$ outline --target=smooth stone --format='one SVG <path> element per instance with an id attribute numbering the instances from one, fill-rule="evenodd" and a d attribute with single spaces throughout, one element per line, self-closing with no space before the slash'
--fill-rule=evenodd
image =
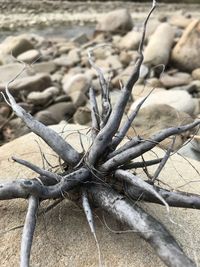
<path id="1" fill-rule="evenodd" d="M 51 60 L 50 60 L 46 62 L 41 62 L 35 63 L 32 67 L 30 71 L 33 69 L 33 72 L 38 73 L 46 73 L 50 74 L 55 72 L 57 68 L 56 64 Z"/>
<path id="2" fill-rule="evenodd" d="M 52 100 L 58 95 L 59 91 L 59 89 L 55 87 L 50 87 L 41 92 L 31 92 L 27 97 L 28 102 L 33 103 L 35 105 L 43 105 L 48 103 L 48 101 Z"/>
<path id="3" fill-rule="evenodd" d="M 89 267 L 98 266 L 98 255 L 94 239 L 90 231 L 83 211 L 70 203 L 66 198 L 58 207 L 53 209 L 44 216 L 38 217 L 37 228 L 35 232 L 31 254 L 31 266 L 52 266 L 63 267 L 66 263 L 70 266 L 80 266 Z M 97 237 L 99 242 L 105 265 L 118 267 L 125 266 L 139 267 L 155 266 L 164 267 L 165 265 L 155 254 L 152 248 L 134 231 L 120 235 L 110 231 L 94 216 Z M 39 148 L 35 140 L 39 142 L 43 152 L 52 166 L 59 166 L 59 160 L 57 155 L 38 137 L 35 134 L 31 133 L 0 147 L 0 178 L 2 182 L 16 177 L 31 178 L 37 176 L 33 171 L 8 159 L 14 155 L 20 158 L 25 159 L 38 166 L 42 167 L 42 160 Z M 170 208 L 170 216 L 175 223 L 170 221 L 165 207 L 154 204 L 141 204 L 146 210 L 164 224 L 182 246 L 184 251 L 192 258 L 196 261 L 200 262 L 200 256 L 198 252 L 200 236 L 200 227 L 199 223 L 200 219 L 200 215 L 199 210 L 194 209 Z M 27 201 L 19 199 L 19 200 L 1 201 L 1 213 L 0 220 L 1 230 L 6 232 L 1 235 L 0 252 L 1 250 L 0 259 L 1 265 L 5 267 L 15 266 L 19 263 L 21 235 L 22 233 L 21 228 L 14 231 L 7 231 L 7 230 L 24 223 L 27 207 Z M 170 188 L 177 189 L 182 186 L 181 190 L 199 194 L 200 190 L 199 183 L 190 183 L 191 180 L 199 180 L 199 176 L 194 168 L 200 171 L 200 163 L 194 160 L 190 160 L 191 165 L 175 153 L 167 163 L 160 176 L 164 183 L 168 184 Z M 71 124 L 66 125 L 57 125 L 52 128 L 58 132 L 75 148 L 80 152 L 83 152 L 79 141 L 81 132 L 81 138 L 86 152 L 90 148 L 91 142 L 88 133 L 89 127 Z M 107 223 L 111 229 L 123 231 L 129 229 L 123 226 L 106 214 L 104 214 Z M 145 154 L 145 159 L 155 159 L 155 154 L 159 157 L 163 157 L 163 152 L 159 149 L 155 149 L 152 153 Z M 154 173 L 156 167 L 151 167 L 149 172 Z M 190 241 L 192 245 L 188 245 Z"/>
<path id="4" fill-rule="evenodd" d="M 69 76 L 69 79 L 65 79 L 63 85 L 63 90 L 66 94 L 70 94 L 76 91 L 82 92 L 86 92 L 89 88 L 91 83 L 90 79 L 84 74 L 77 74 Z"/>
<path id="5" fill-rule="evenodd" d="M 180 72 L 176 72 L 176 73 L 171 75 L 167 73 L 162 74 L 160 78 L 160 82 L 162 83 L 165 88 L 170 88 L 178 86 L 187 85 L 192 81 L 191 75 L 187 73 Z"/>
<path id="6" fill-rule="evenodd" d="M 11 115 L 12 111 L 11 107 L 6 103 L 4 102 L 0 102 L 0 116 L 4 117 L 2 118 L 7 118 Z M 1 122 L 0 124 L 1 126 Z"/>
<path id="7" fill-rule="evenodd" d="M 186 91 L 191 94 L 193 95 L 194 94 L 198 91 L 198 88 L 196 84 L 192 82 L 190 84 L 181 86 L 177 86 L 169 89 L 172 90 L 181 90 Z"/>
<path id="8" fill-rule="evenodd" d="M 57 122 L 57 123 L 63 120 L 65 120 L 67 121 L 71 119 L 76 110 L 76 108 L 72 102 L 61 102 L 54 104 L 50 106 L 46 109 L 47 111 L 51 112 L 51 113 Z"/>
<path id="9" fill-rule="evenodd" d="M 81 45 L 87 43 L 89 41 L 88 37 L 86 33 L 80 33 L 79 35 L 74 37 L 73 39 L 72 37 L 72 42 L 77 43 Z"/>
<path id="10" fill-rule="evenodd" d="M 185 30 L 179 41 L 177 42 L 176 46 L 172 49 L 171 59 L 175 66 L 184 71 L 186 71 L 190 72 L 200 67 L 200 49 L 199 51 L 200 44 L 200 40 L 199 36 L 200 32 L 200 19 L 195 19 L 197 20 L 192 21 L 189 25 Z"/>
<path id="11" fill-rule="evenodd" d="M 51 86 L 51 79 L 49 75 L 45 73 L 41 73 L 32 76 L 21 78 L 16 79 L 11 85 L 10 83 L 10 91 L 15 95 L 17 95 L 20 91 L 24 91 L 24 93 L 25 95 L 33 91 L 42 91 L 47 88 Z M 1 90 L 3 91 L 5 87 L 5 84 L 0 84 L 0 92 Z"/>
<path id="12" fill-rule="evenodd" d="M 146 107 L 150 105 L 159 104 L 165 104 L 170 106 L 174 108 L 178 111 L 182 111 L 187 113 L 191 115 L 198 114 L 199 104 L 197 100 L 198 99 L 193 99 L 190 94 L 186 91 L 178 90 L 161 90 L 150 95 L 143 104 L 142 108 Z M 139 98 L 132 104 L 131 108 L 132 110 L 136 108 L 136 106 L 145 98 Z"/>
<path id="13" fill-rule="evenodd" d="M 149 93 L 153 94 L 160 91 L 165 91 L 165 89 L 161 87 L 159 87 L 153 88 L 155 87 L 148 83 L 146 85 L 140 84 L 138 84 L 134 85 L 134 87 L 132 91 L 132 96 L 134 101 L 141 98 L 142 97 L 146 97 Z"/>
<path id="14" fill-rule="evenodd" d="M 121 81 L 122 84 L 126 84 L 126 83 L 129 79 L 132 74 L 134 69 L 134 65 L 131 64 L 124 69 L 119 71 L 119 74 L 114 77 L 111 81 L 113 87 L 118 88 Z M 149 68 L 146 66 L 142 64 L 140 69 L 139 78 L 137 82 L 137 83 L 141 83 L 143 80 L 147 75 L 149 71 Z"/>
<path id="15" fill-rule="evenodd" d="M 80 50 L 76 48 L 71 50 L 70 50 L 68 54 L 66 55 L 64 55 L 64 54 L 59 57 L 54 59 L 54 63 L 59 66 L 68 67 L 72 67 L 79 63 L 80 63 L 81 60 L 80 55 Z"/>
<path id="16" fill-rule="evenodd" d="M 128 32 L 124 37 L 123 36 L 120 42 L 119 43 L 119 48 L 122 49 L 133 50 L 137 49 L 141 40 L 141 32 L 133 31 Z"/>
<path id="17" fill-rule="evenodd" d="M 194 69 L 192 72 L 192 76 L 194 80 L 200 80 L 200 68 L 196 68 L 198 69 Z"/>
<path id="18" fill-rule="evenodd" d="M 40 55 L 39 51 L 35 49 L 30 49 L 32 50 L 29 50 L 18 55 L 17 58 L 20 61 L 27 63 L 32 63 L 36 60 L 39 59 Z"/>
<path id="19" fill-rule="evenodd" d="M 124 50 L 120 52 L 119 57 L 120 62 L 125 66 L 129 65 L 130 64 L 132 60 L 132 56 L 130 52 L 126 51 L 125 52 Z"/>
<path id="20" fill-rule="evenodd" d="M 177 110 L 173 108 L 168 105 L 160 104 L 155 104 L 153 105 L 149 105 L 145 107 L 142 107 L 137 116 L 132 124 L 132 128 L 128 131 L 128 135 L 131 136 L 137 134 L 143 138 L 147 139 L 162 130 L 168 128 L 187 124 L 193 122 L 193 119 L 186 113 Z M 190 135 L 194 131 L 190 131 L 176 136 L 176 142 L 175 140 L 174 150 L 180 148 Z M 162 142 L 161 142 L 160 146 L 167 149 L 172 141 L 172 138 L 168 138 Z M 132 106 L 129 112 L 129 116 L 134 109 L 133 110 Z"/>
<path id="21" fill-rule="evenodd" d="M 173 43 L 174 35 L 174 31 L 172 27 L 167 23 L 161 23 L 157 28 L 155 32 L 151 36 L 147 45 L 144 51 L 144 63 L 148 63 L 150 65 L 154 66 L 162 64 L 167 65 L 167 64 L 169 60 L 171 50 Z"/>
<path id="22" fill-rule="evenodd" d="M 127 9 L 118 9 L 120 10 L 116 10 L 109 12 L 103 16 L 96 26 L 96 30 L 101 31 L 115 32 L 119 31 L 122 32 L 126 32 L 132 29 L 133 25 L 131 15 Z"/>
<path id="23" fill-rule="evenodd" d="M 10 140 L 17 138 L 26 134 L 30 132 L 30 130 L 20 118 L 16 118 L 12 119 L 8 124 L 8 127 L 11 129 L 12 133 L 12 139 Z"/>
<path id="24" fill-rule="evenodd" d="M 24 52 L 30 50 L 34 48 L 32 43 L 27 39 L 23 38 L 25 37 L 17 36 L 8 36 L 0 45 L 0 58 L 4 64 L 9 62 L 13 61 L 12 57 L 10 56 L 12 55 L 15 57 Z"/>
<path id="25" fill-rule="evenodd" d="M 12 63 L 8 64 L 0 66 L 0 83 L 4 83 L 8 82 L 12 79 L 19 73 L 20 73 L 23 67 L 21 64 L 17 63 Z M 27 70 L 26 70 L 20 75 L 20 79 L 22 77 L 27 77 L 28 75 Z"/>
<path id="26" fill-rule="evenodd" d="M 53 125 L 58 123 L 57 119 L 55 118 L 54 117 L 54 113 L 53 115 L 50 111 L 46 110 L 42 110 L 42 111 L 37 112 L 34 116 L 37 120 L 47 126 L 48 125 Z"/>
<path id="27" fill-rule="evenodd" d="M 187 142 L 180 148 L 178 152 L 180 153 L 178 154 L 184 157 L 188 157 L 186 158 L 197 160 L 195 161 L 200 161 L 200 157 L 199 142 L 198 145 L 198 149 L 194 149 L 196 148 L 196 144 L 193 144 L 193 139 L 191 142 Z"/>
<path id="28" fill-rule="evenodd" d="M 91 121 L 91 112 L 89 108 L 85 106 L 83 107 L 78 107 L 78 108 L 74 114 L 73 119 L 74 122 L 81 125 L 90 125 Z"/>
<path id="29" fill-rule="evenodd" d="M 191 143 L 192 147 L 195 151 L 199 153 L 199 161 L 200 159 L 200 131 L 199 129 L 196 133 L 195 131 L 195 134 L 193 138 L 192 139 Z"/>
<path id="30" fill-rule="evenodd" d="M 168 21 L 172 26 L 175 26 L 181 28 L 185 28 L 190 24 L 193 19 L 180 14 L 176 14 L 172 16 L 171 15 Z"/>
<path id="31" fill-rule="evenodd" d="M 77 91 L 70 93 L 69 96 L 71 99 L 75 107 L 83 106 L 87 103 L 88 99 L 84 93 L 80 91 Z"/>

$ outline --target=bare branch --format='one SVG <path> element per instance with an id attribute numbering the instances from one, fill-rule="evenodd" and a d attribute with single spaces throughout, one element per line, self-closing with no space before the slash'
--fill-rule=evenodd
<path id="1" fill-rule="evenodd" d="M 80 169 L 63 176 L 60 182 L 55 184 L 55 179 L 51 179 L 49 178 L 45 179 L 46 176 L 31 180 L 27 179 L 19 179 L 14 181 L 8 182 L 0 183 L 0 200 L 5 200 L 17 198 L 27 198 L 30 194 L 38 197 L 42 200 L 46 199 L 63 197 L 63 194 L 68 191 L 73 189 L 77 186 L 85 182 L 90 180 L 90 171 L 84 168 L 80 168 Z M 47 184 L 47 185 L 43 184 L 43 178 Z M 53 185 L 48 185 L 52 183 L 53 181 Z"/>
<path id="2" fill-rule="evenodd" d="M 169 212 L 169 205 L 167 203 L 158 193 L 151 184 L 147 183 L 142 179 L 135 175 L 123 170 L 116 170 L 114 176 L 115 174 L 115 177 L 121 180 L 125 181 L 134 186 L 136 186 L 144 190 L 145 191 L 150 192 L 162 202 L 166 207 L 168 212 Z"/>
<path id="3" fill-rule="evenodd" d="M 175 135 L 173 138 L 173 140 L 171 144 L 167 150 L 165 155 L 159 165 L 152 179 L 152 182 L 156 182 L 155 181 L 158 177 L 160 173 L 164 167 L 166 163 L 170 156 L 170 154 L 172 151 L 175 143 L 176 137 Z"/>
<path id="4" fill-rule="evenodd" d="M 87 220 L 92 234 L 93 234 L 96 244 L 98 252 L 99 260 L 99 267 L 102 267 L 101 253 L 99 243 L 97 239 L 94 223 L 92 212 L 91 208 L 89 203 L 88 196 L 87 192 L 85 188 L 83 188 L 82 193 L 82 204 Z"/>
<path id="5" fill-rule="evenodd" d="M 155 165 L 161 162 L 163 158 L 158 158 L 156 159 L 147 161 L 137 162 L 133 162 L 122 166 L 121 169 L 125 170 L 132 169 L 142 168 L 150 166 Z"/>
<path id="6" fill-rule="evenodd" d="M 143 139 L 141 137 L 137 136 L 133 138 L 127 142 L 122 146 L 112 152 L 108 154 L 107 159 L 110 159 L 119 154 L 122 152 L 126 151 L 128 149 L 136 146 L 142 142 L 143 142 Z"/>
<path id="7" fill-rule="evenodd" d="M 154 188 L 159 194 L 167 202 L 169 206 L 196 209 L 200 209 L 200 195 L 178 191 L 170 191 L 159 187 L 154 185 Z M 136 186 L 132 186 L 128 185 L 125 190 L 128 195 L 132 198 L 136 200 L 140 197 L 140 199 L 149 202 L 157 203 L 163 205 L 163 203 L 157 198 L 152 194 Z"/>
<path id="8" fill-rule="evenodd" d="M 89 92 L 90 102 L 91 110 L 92 126 L 92 140 L 94 140 L 100 129 L 100 117 L 98 107 L 96 100 L 95 94 L 93 88 L 90 88 Z"/>
<path id="9" fill-rule="evenodd" d="M 22 235 L 21 247 L 20 260 L 20 267 L 29 267 L 30 255 L 32 244 L 35 227 L 36 226 L 37 212 L 39 203 L 38 198 L 34 197 L 35 196 L 30 196 L 29 199 L 28 209 L 26 217 Z"/>
<path id="10" fill-rule="evenodd" d="M 62 179 L 62 176 L 59 175 L 43 169 L 25 160 L 21 159 L 19 159 L 13 156 L 12 159 L 16 162 L 20 164 L 29 168 L 35 172 L 43 176 L 50 177 L 48 178 L 53 179 L 58 182 L 59 181 Z"/>
<path id="11" fill-rule="evenodd" d="M 113 137 L 117 131 L 121 122 L 124 112 L 132 91 L 132 89 L 134 85 L 138 79 L 139 78 L 140 68 L 143 61 L 143 56 L 142 52 L 146 30 L 146 25 L 151 14 L 155 8 L 155 3 L 153 0 L 153 5 L 146 20 L 145 21 L 143 28 L 143 33 L 141 41 L 139 48 L 139 57 L 135 64 L 133 72 L 130 77 L 123 89 L 122 87 L 121 95 L 112 112 L 106 124 L 102 130 L 100 131 L 91 147 L 88 159 L 90 165 L 95 165 L 95 164 L 99 157 L 111 143 Z"/>
<path id="12" fill-rule="evenodd" d="M 90 191 L 94 200 L 99 206 L 112 215 L 117 219 L 122 222 L 127 224 L 130 228 L 135 230 L 139 232 L 140 236 L 146 240 L 154 249 L 160 258 L 167 266 L 172 267 L 194 267 L 196 266 L 185 254 L 176 241 L 166 228 L 154 218 L 143 210 L 137 206 L 137 204 L 132 205 L 124 196 L 117 193 L 109 187 L 93 185 L 90 189 Z"/>
<path id="13" fill-rule="evenodd" d="M 92 56 L 93 50 L 101 46 L 101 47 L 106 45 L 107 44 L 102 44 L 89 49 L 88 50 L 88 58 L 91 65 L 97 72 L 99 76 L 99 78 L 101 89 L 102 110 L 101 119 L 101 128 L 103 128 L 107 122 L 108 119 L 110 115 L 112 109 L 109 96 L 109 90 L 108 85 L 104 76 L 103 72 L 100 67 L 97 66 L 94 62 L 92 58 Z"/>
<path id="14" fill-rule="evenodd" d="M 113 140 L 111 146 L 111 147 L 113 150 L 118 146 L 125 136 L 134 120 L 136 117 L 139 111 L 143 104 L 152 92 L 155 89 L 152 89 L 148 95 L 143 99 L 142 100 L 137 106 L 135 110 L 133 110 L 129 117 L 120 130 L 116 135 Z"/>
<path id="15" fill-rule="evenodd" d="M 7 84 L 6 89 L 6 94 L 9 100 L 9 103 L 13 110 L 19 118 L 23 119 L 22 120 L 31 130 L 33 132 L 42 138 L 59 156 L 70 165 L 74 166 L 79 162 L 80 158 L 80 154 L 68 143 L 57 133 L 52 129 L 47 127 L 43 124 L 35 119 L 21 107 L 17 104 L 14 98 L 10 93 L 9 90 L 9 86 L 12 81 L 11 81 Z"/>
<path id="16" fill-rule="evenodd" d="M 200 125 L 200 120 L 198 120 L 191 123 L 183 126 L 173 127 L 166 129 L 165 129 L 154 135 L 151 139 L 147 140 L 140 144 L 135 147 L 130 148 L 124 151 L 110 159 L 101 166 L 102 171 L 107 171 L 122 165 L 137 157 L 150 150 L 154 147 L 159 143 L 168 137 L 173 135 L 177 135 L 189 130 L 199 125 Z"/>

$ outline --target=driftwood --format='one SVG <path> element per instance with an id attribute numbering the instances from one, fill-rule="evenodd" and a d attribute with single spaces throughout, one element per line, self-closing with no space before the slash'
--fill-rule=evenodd
<path id="1" fill-rule="evenodd" d="M 155 185 L 162 169 L 169 157 L 176 135 L 200 125 L 200 119 L 187 125 L 166 129 L 158 133 L 147 140 L 143 140 L 138 136 L 128 141 L 122 146 L 118 147 L 123 139 L 142 105 L 141 102 L 125 124 L 119 127 L 133 88 L 139 77 L 140 68 L 143 61 L 143 48 L 147 23 L 155 7 L 155 0 L 144 23 L 142 37 L 138 52 L 139 56 L 128 81 L 121 90 L 121 95 L 114 107 L 110 106 L 109 89 L 102 72 L 94 63 L 92 59 L 92 50 L 89 51 L 89 60 L 91 64 L 98 72 L 102 91 L 102 113 L 99 112 L 94 91 L 91 87 L 89 94 L 91 105 L 92 126 L 91 131 L 92 143 L 88 151 L 85 155 L 78 152 L 57 133 L 36 120 L 21 107 L 17 103 L 9 91 L 9 86 L 12 81 L 8 83 L 5 93 L 5 98 L 17 116 L 21 118 L 28 127 L 45 141 L 57 154 L 63 161 L 66 168 L 66 173 L 56 174 L 42 169 L 22 159 L 12 158 L 17 162 L 33 170 L 40 176 L 36 179 L 23 179 L 0 184 L 0 200 L 20 198 L 28 199 L 28 208 L 22 236 L 20 262 L 20 267 L 29 267 L 31 248 L 39 205 L 45 199 L 56 199 L 60 202 L 66 193 L 79 195 L 92 233 L 95 238 L 98 249 L 98 242 L 96 236 L 90 203 L 93 202 L 119 220 L 138 232 L 153 248 L 162 261 L 168 266 L 175 267 L 188 267 L 197 266 L 186 255 L 175 239 L 166 229 L 163 225 L 135 204 L 129 201 L 127 195 L 136 201 L 141 194 L 143 201 L 156 203 L 165 205 L 168 213 L 170 206 L 200 209 L 200 196 L 181 192 L 172 192 Z M 151 149 L 168 137 L 172 137 L 172 144 L 163 158 L 144 162 L 130 162 Z M 132 170 L 153 165 L 159 164 L 154 176 L 145 181 L 130 171 Z M 125 184 L 119 191 L 117 186 L 113 186 L 113 179 L 118 183 Z M 98 256 L 101 260 L 100 250 Z"/>

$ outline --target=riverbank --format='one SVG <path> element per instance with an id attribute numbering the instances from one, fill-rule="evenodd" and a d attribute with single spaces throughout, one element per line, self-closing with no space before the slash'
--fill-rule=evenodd
<path id="1" fill-rule="evenodd" d="M 3 11 L 0 15 L 0 30 L 4 32 L 7 31 L 18 31 L 23 28 L 26 29 L 35 27 L 40 28 L 50 26 L 60 26 L 73 24 L 80 25 L 91 23 L 96 23 L 96 21 L 100 19 L 109 11 L 121 8 L 127 8 L 130 12 L 135 22 L 144 18 L 151 3 L 140 3 L 117 1 L 99 2 L 101 1 L 93 2 L 79 2 L 59 1 L 19 1 L 15 0 L 13 1 L 0 1 L 0 9 Z M 199 17 L 200 4 L 165 4 L 163 3 L 158 5 L 157 11 L 155 12 L 154 17 L 168 16 L 173 13 L 178 12 L 186 13 L 188 15 L 192 15 L 192 17 Z"/>

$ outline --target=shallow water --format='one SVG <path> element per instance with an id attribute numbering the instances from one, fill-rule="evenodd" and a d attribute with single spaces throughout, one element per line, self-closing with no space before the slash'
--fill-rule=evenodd
<path id="1" fill-rule="evenodd" d="M 87 34 L 88 37 L 91 37 L 93 35 L 95 26 L 91 24 L 87 24 L 89 25 L 74 25 L 54 26 L 56 27 L 48 26 L 40 28 L 37 27 L 31 28 L 27 31 L 27 29 L 20 29 L 17 31 L 1 31 L 0 34 L 0 42 L 4 40 L 7 37 L 11 35 L 14 36 L 22 34 L 32 33 L 40 35 L 48 38 L 57 37 L 62 37 L 69 39 L 77 36 L 83 33 Z"/>

